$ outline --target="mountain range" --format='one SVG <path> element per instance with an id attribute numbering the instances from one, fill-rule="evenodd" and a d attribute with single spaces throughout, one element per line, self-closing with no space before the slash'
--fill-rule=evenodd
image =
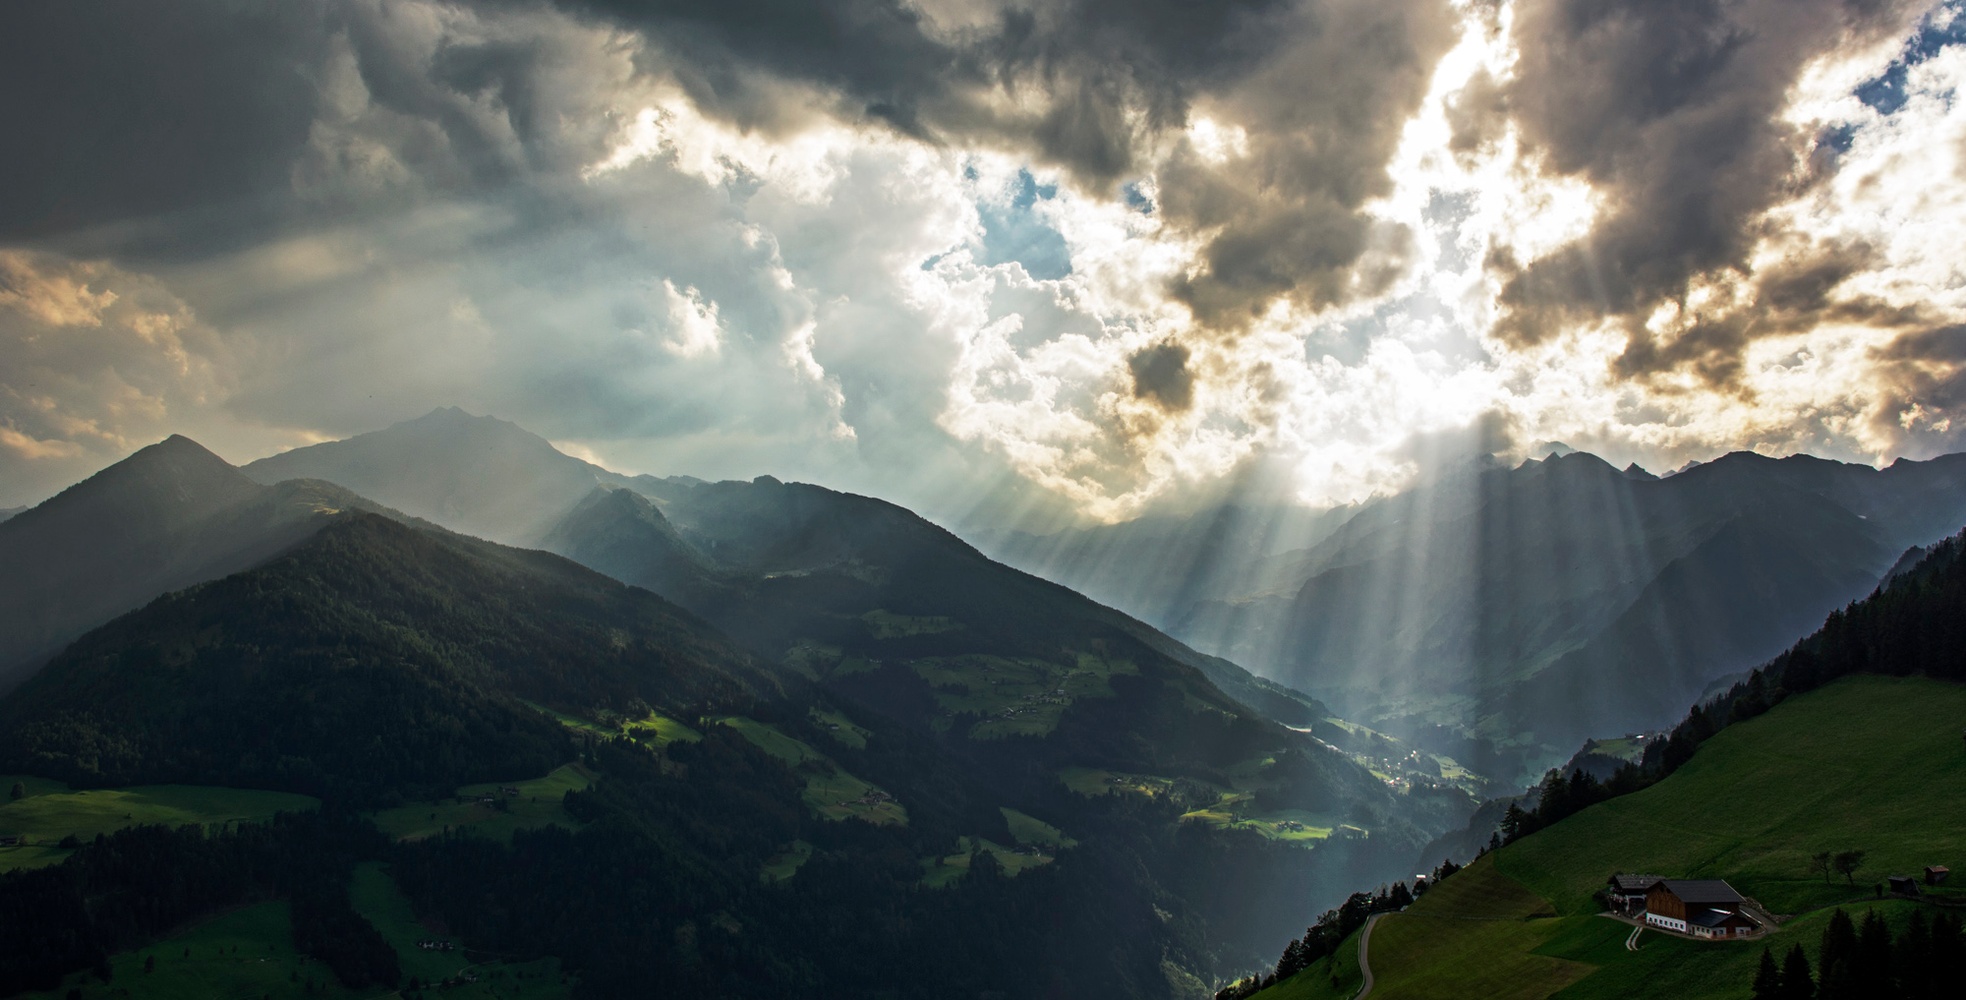
<path id="1" fill-rule="evenodd" d="M 158 784 L 263 788 L 316 796 L 339 814 L 439 801 L 466 783 L 528 780 L 575 759 L 600 777 L 590 798 L 570 797 L 566 809 L 591 825 L 567 851 L 627 852 L 702 898 L 681 911 L 650 896 L 649 926 L 695 926 L 706 911 L 803 940 L 833 933 L 833 913 L 947 908 L 962 937 L 1022 906 L 1084 917 L 1071 952 L 1036 970 L 1011 960 L 912 973 L 922 982 L 990 987 L 1026 974 L 1094 985 L 1125 978 L 1148 997 L 1275 947 L 1303 902 L 1388 873 L 1473 806 L 1466 791 L 1438 782 L 1392 783 L 1308 731 L 1328 722 L 1329 709 L 1059 586 L 993 562 L 950 533 L 891 503 L 763 477 L 747 484 L 620 476 L 565 456 L 509 423 L 444 410 L 395 428 L 236 469 L 183 437 L 148 448 L 0 526 L 18 688 L 0 700 L 0 771 L 87 788 Z M 767 996 L 851 975 L 812 948 L 848 956 L 873 948 L 901 963 L 930 949 L 923 930 L 899 926 L 876 943 L 784 944 L 748 991 Z M 583 918 L 538 930 L 516 915 L 482 934 L 556 937 L 552 952 L 599 980 L 629 971 L 582 945 L 612 931 Z M 510 886 L 509 894 L 617 892 L 585 868 L 552 885 Z M 811 868 L 778 894 L 749 875 L 788 852 Z M 452 871 L 476 846 L 415 847 L 424 870 Z M 1024 867 L 1008 896 L 965 869 Z M 1071 849 L 1055 857 L 1019 852 L 1034 828 Z M 437 913 L 468 897 L 459 888 L 423 901 Z M 810 910 L 787 911 L 784 893 L 815 893 Z M 691 948 L 705 975 L 733 967 Z M 358 483 L 369 495 L 313 477 L 320 472 Z M 833 870 L 879 875 L 836 885 Z"/>
<path id="2" fill-rule="evenodd" d="M 1635 466 L 1620 470 L 1587 453 L 1571 452 L 1514 466 L 1468 465 L 1404 493 L 1336 513 L 1309 530 L 1286 531 L 1301 547 L 1263 544 L 1266 521 L 1233 511 L 1204 512 L 1193 529 L 1208 538 L 1230 529 L 1222 550 L 1249 552 L 1247 576 L 1203 573 L 1208 584 L 1176 601 L 1095 588 L 1177 638 L 1320 698 L 1343 714 L 1490 769 L 1525 777 L 1564 758 L 1585 738 L 1663 726 L 1715 683 L 1764 661 L 1844 604 L 1870 591 L 1908 549 L 1941 539 L 1966 523 L 1966 455 L 1897 463 L 1882 469 L 1799 456 L 1779 460 L 1738 452 L 1661 479 Z M 1043 566 L 1069 587 L 1142 577 L 1184 578 L 1180 563 L 1164 557 L 1183 548 L 1106 547 L 1104 560 L 1051 562 L 1048 553 L 1082 550 L 1089 536 L 1132 530 L 1123 526 L 1004 541 L 991 550 L 1014 565 Z"/>

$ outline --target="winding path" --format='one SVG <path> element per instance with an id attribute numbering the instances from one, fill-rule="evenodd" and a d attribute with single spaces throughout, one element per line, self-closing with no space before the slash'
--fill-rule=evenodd
<path id="1" fill-rule="evenodd" d="M 1374 976 L 1369 965 L 1368 956 L 1369 941 L 1374 928 L 1385 914 L 1375 914 L 1370 916 L 1360 935 L 1359 950 L 1359 966 L 1364 979 L 1360 991 L 1355 995 L 1354 1000 L 1364 1000 L 1371 992 L 1374 986 Z"/>

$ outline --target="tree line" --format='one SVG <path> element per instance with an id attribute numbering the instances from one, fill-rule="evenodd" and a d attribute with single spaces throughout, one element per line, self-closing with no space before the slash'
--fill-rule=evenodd
<path id="1" fill-rule="evenodd" d="M 1929 922 L 1923 909 L 1914 910 L 1903 932 L 1897 935 L 1875 909 L 1867 911 L 1860 927 L 1841 907 L 1834 912 L 1822 936 L 1815 970 L 1800 945 L 1793 945 L 1779 964 L 1770 949 L 1764 948 L 1752 984 L 1754 1000 L 1939 1000 L 1958 996 L 1961 971 L 1966 967 L 1966 945 L 1960 917 L 1942 912 Z"/>

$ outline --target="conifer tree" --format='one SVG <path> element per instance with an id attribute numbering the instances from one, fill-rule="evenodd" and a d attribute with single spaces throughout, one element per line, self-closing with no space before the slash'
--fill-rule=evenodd
<path id="1" fill-rule="evenodd" d="M 1782 976 L 1769 949 L 1764 947 L 1757 972 L 1752 983 L 1754 1000 L 1783 1000 L 1784 994 Z"/>
<path id="2" fill-rule="evenodd" d="M 1816 996 L 1816 984 L 1812 976 L 1810 966 L 1802 947 L 1798 944 L 1792 947 L 1783 963 L 1782 982 L 1782 1000 L 1813 1000 Z"/>

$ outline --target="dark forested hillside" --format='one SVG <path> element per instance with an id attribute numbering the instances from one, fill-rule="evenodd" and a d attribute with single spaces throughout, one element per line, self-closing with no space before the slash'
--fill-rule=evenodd
<path id="1" fill-rule="evenodd" d="M 461 783 L 541 773 L 571 756 L 559 728 L 519 699 L 575 709 L 607 709 L 639 716 L 651 704 L 677 706 L 748 698 L 773 686 L 745 657 L 692 617 L 658 598 L 544 553 L 522 552 L 364 514 L 350 514 L 264 567 L 166 597 L 80 640 L 0 706 L 0 743 L 11 768 L 84 784 L 181 781 L 281 788 L 363 803 L 444 793 Z"/>
<path id="2" fill-rule="evenodd" d="M 190 439 L 175 436 L 139 452 L 38 506 L 0 523 L 0 691 L 12 686 L 75 636 L 163 593 L 253 566 L 317 530 L 336 510 L 361 509 L 394 514 L 339 487 L 320 481 L 297 481 L 262 487 Z"/>

